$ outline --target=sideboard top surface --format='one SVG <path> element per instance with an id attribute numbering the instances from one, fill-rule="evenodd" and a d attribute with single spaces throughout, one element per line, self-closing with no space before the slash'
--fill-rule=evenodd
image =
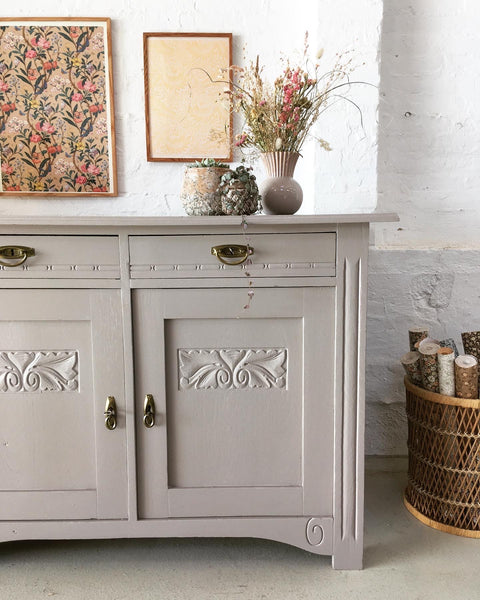
<path id="1" fill-rule="evenodd" d="M 241 216 L 115 216 L 2 216 L 0 220 L 0 227 L 4 232 L 12 228 L 19 228 L 23 227 L 34 228 L 40 227 L 44 229 L 60 227 L 75 228 L 141 228 L 185 228 L 191 230 L 209 228 L 215 229 L 237 227 L 241 226 L 242 222 Z M 281 228 L 312 227 L 338 224 L 384 222 L 392 222 L 400 220 L 396 213 L 371 213 L 353 213 L 314 215 L 254 215 L 245 217 L 246 223 L 254 229 L 269 228 L 273 226 Z"/>

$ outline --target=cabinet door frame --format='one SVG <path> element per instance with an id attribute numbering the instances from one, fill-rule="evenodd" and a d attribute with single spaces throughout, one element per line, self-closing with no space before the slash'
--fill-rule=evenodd
<path id="1" fill-rule="evenodd" d="M 182 290 L 138 289 L 133 290 L 133 306 L 137 432 L 138 513 L 139 519 L 196 516 L 232 516 L 333 515 L 333 450 L 335 326 L 335 287 L 319 287 L 278 289 L 266 288 L 257 291 L 249 309 L 243 310 L 247 297 L 245 289 L 186 289 Z M 219 307 L 231 306 L 228 318 L 299 318 L 303 320 L 303 350 L 306 366 L 303 372 L 302 425 L 302 480 L 299 486 L 248 488 L 239 487 L 221 488 L 215 487 L 181 489 L 168 487 L 167 434 L 166 361 L 177 357 L 165 357 L 165 319 L 219 318 Z M 147 393 L 154 395 L 157 411 L 157 425 L 149 431 L 144 427 L 141 419 L 144 398 Z M 328 370 L 328 376 L 322 376 L 322 368 L 316 367 L 315 359 L 325 342 L 330 343 L 327 362 L 323 367 Z M 248 504 L 253 493 L 257 507 L 249 511 Z M 325 333 L 326 341 L 320 333 Z"/>
<path id="2" fill-rule="evenodd" d="M 127 518 L 127 483 L 126 460 L 125 399 L 122 318 L 120 290 L 88 289 L 72 289 L 56 290 L 35 288 L 2 290 L 2 309 L 0 319 L 15 326 L 15 322 L 59 323 L 59 327 L 68 328 L 68 322 L 90 322 L 91 356 L 79 356 L 78 366 L 80 385 L 82 381 L 82 369 L 91 369 L 91 419 L 87 426 L 93 427 L 94 451 L 94 471 L 91 476 L 95 481 L 94 486 L 87 489 L 44 489 L 0 490 L 0 520 L 70 520 Z M 117 411 L 117 427 L 112 432 L 106 429 L 104 413 L 107 396 L 115 396 Z M 31 351 L 60 350 L 64 348 L 40 348 L 33 338 L 30 348 L 5 348 L 5 350 Z M 65 416 L 65 428 L 68 424 L 68 412 Z M 54 465 L 46 465 L 42 468 L 54 469 Z M 6 392 L 13 399 L 15 393 Z M 65 392 L 51 392 L 61 394 Z"/>

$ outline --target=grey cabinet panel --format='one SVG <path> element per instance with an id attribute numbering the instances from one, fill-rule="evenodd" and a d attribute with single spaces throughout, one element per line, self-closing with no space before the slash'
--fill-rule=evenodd
<path id="1" fill-rule="evenodd" d="M 244 290 L 134 290 L 135 355 L 143 376 L 137 379 L 137 411 L 146 393 L 158 397 L 166 415 L 153 429 L 139 426 L 137 433 L 140 452 L 138 461 L 140 517 L 145 518 L 168 516 L 203 516 L 206 511 L 224 515 L 255 515 L 276 514 L 281 505 L 281 514 L 304 515 L 304 502 L 319 514 L 332 515 L 333 435 L 334 290 L 330 288 L 294 288 L 286 290 L 259 289 L 248 311 L 238 317 L 247 295 Z M 313 471 L 305 446 L 322 460 Z M 316 331 L 315 340 L 303 334 L 309 328 Z"/>
<path id="2" fill-rule="evenodd" d="M 94 290 L 1 290 L 2 307 L 0 321 L 0 519 L 47 519 L 126 518 L 126 470 L 123 371 L 119 349 L 121 338 L 118 326 L 121 319 L 119 291 Z M 117 431 L 108 431 L 104 426 L 104 408 L 107 395 L 114 395 L 120 415 Z"/>

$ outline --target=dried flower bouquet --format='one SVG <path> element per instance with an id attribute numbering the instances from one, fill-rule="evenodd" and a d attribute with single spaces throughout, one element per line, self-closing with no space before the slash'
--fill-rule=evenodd
<path id="1" fill-rule="evenodd" d="M 312 128 L 322 113 L 337 99 L 342 98 L 353 104 L 360 111 L 358 105 L 346 96 L 352 84 L 365 82 L 352 82 L 349 77 L 353 69 L 350 52 L 337 56 L 336 65 L 330 70 L 322 74 L 319 62 L 324 50 L 317 52 L 316 62 L 312 63 L 308 57 L 308 35 L 306 35 L 302 59 L 300 65 L 292 65 L 289 60 L 283 60 L 283 71 L 272 83 L 264 76 L 264 67 L 259 64 L 259 58 L 248 63 L 246 67 L 232 66 L 230 70 L 231 74 L 231 87 L 224 92 L 232 97 L 233 110 L 244 118 L 244 126 L 242 132 L 236 136 L 235 146 L 242 148 L 253 148 L 262 153 L 277 151 L 290 152 L 300 152 L 304 143 Z M 326 151 L 331 149 L 328 142 L 320 138 L 315 138 Z"/>

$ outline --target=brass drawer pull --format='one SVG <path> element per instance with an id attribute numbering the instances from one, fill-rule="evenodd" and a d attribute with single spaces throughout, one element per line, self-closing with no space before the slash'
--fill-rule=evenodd
<path id="1" fill-rule="evenodd" d="M 0 265 L 7 267 L 14 267 L 22 265 L 26 261 L 27 257 L 35 256 L 35 249 L 33 248 L 22 246 L 2 246 L 0 249 L 0 258 L 12 260 L 17 259 L 17 262 L 13 263 L 0 260 Z"/>
<path id="2" fill-rule="evenodd" d="M 248 257 L 254 254 L 254 249 L 250 246 L 234 244 L 228 244 L 211 247 L 211 254 L 216 256 L 221 263 L 228 265 L 238 265 L 246 261 Z"/>
<path id="3" fill-rule="evenodd" d="M 144 407 L 144 411 L 143 422 L 146 428 L 152 428 L 155 423 L 155 405 L 153 397 L 150 393 L 145 396 Z"/>
<path id="4" fill-rule="evenodd" d="M 105 427 L 109 430 L 114 430 L 117 425 L 117 415 L 115 399 L 113 396 L 108 396 L 105 407 L 105 413 L 104 411 L 105 421 Z"/>

